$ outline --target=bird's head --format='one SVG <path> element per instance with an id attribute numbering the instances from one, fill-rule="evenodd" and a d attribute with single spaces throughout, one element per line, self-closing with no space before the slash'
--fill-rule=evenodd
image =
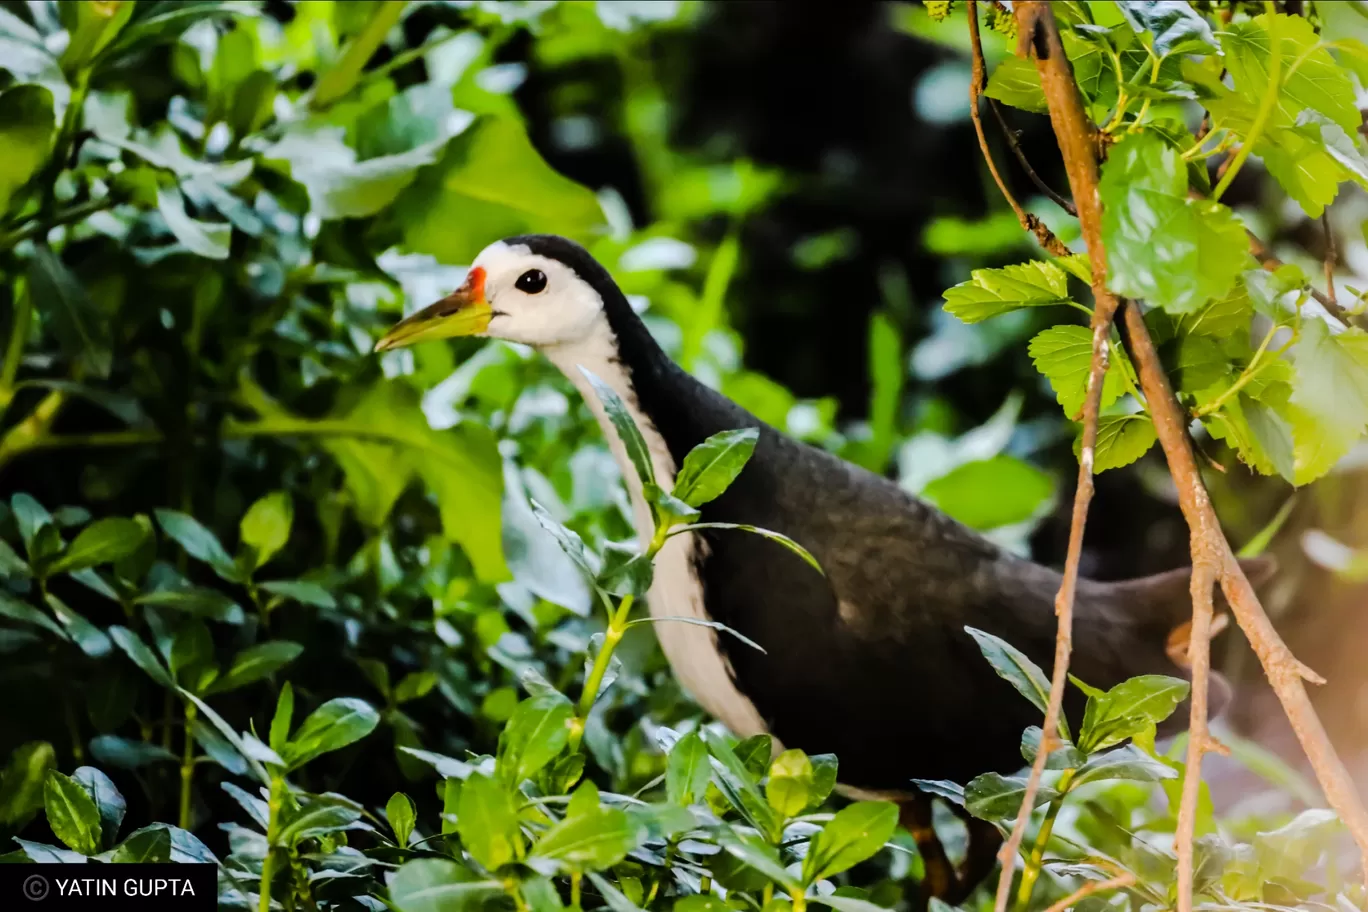
<path id="1" fill-rule="evenodd" d="M 521 343 L 541 349 L 582 341 L 605 323 L 605 287 L 616 288 L 608 274 L 581 246 L 562 238 L 542 234 L 509 238 L 486 247 L 475 259 L 461 288 L 395 324 L 375 345 L 378 352 L 426 341 L 466 336 L 479 336 Z"/>

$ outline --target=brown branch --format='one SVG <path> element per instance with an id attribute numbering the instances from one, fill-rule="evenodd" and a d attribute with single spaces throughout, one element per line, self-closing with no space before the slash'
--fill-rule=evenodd
<path id="1" fill-rule="evenodd" d="M 1041 247 L 1054 256 L 1068 256 L 1072 253 L 1037 216 L 1025 210 L 1010 191 L 998 169 L 989 147 L 980 112 L 980 99 L 986 83 L 986 70 L 980 36 L 976 0 L 967 0 L 967 13 L 971 40 L 972 54 L 970 92 L 970 107 L 971 119 L 986 163 L 993 179 L 1016 216 L 1023 229 L 1035 236 Z"/>
<path id="2" fill-rule="evenodd" d="M 1220 558 L 1220 583 L 1236 619 L 1248 639 L 1299 740 L 1329 802 L 1353 836 L 1364 858 L 1363 876 L 1368 884 L 1368 817 L 1354 783 L 1332 745 L 1306 691 L 1305 682 L 1324 683 L 1324 679 L 1297 660 L 1273 626 L 1223 534 L 1202 481 L 1187 434 L 1187 417 L 1174 396 L 1138 306 L 1124 308 L 1132 359 L 1137 368 L 1161 444 L 1177 488 L 1181 508 L 1195 539 L 1200 535 Z"/>
<path id="3" fill-rule="evenodd" d="M 1321 220 L 1326 248 L 1324 256 L 1324 274 L 1327 288 L 1326 292 L 1330 303 L 1337 306 L 1338 304 L 1334 278 L 1338 258 L 1334 233 L 1329 221 L 1329 209 L 1328 205 L 1322 215 Z"/>
<path id="4" fill-rule="evenodd" d="M 1136 876 L 1131 873 L 1125 873 L 1104 881 L 1089 881 L 1068 896 L 1048 907 L 1047 912 L 1064 912 L 1077 903 L 1088 896 L 1106 890 L 1128 887 L 1136 882 Z"/>
<path id="5" fill-rule="evenodd" d="M 996 99 L 989 98 L 988 102 L 1007 142 L 1022 168 L 1039 190 L 1071 216 L 1077 216 L 1077 211 L 1072 201 L 1059 194 L 1045 182 L 1033 168 L 1020 145 L 1018 133 L 1009 126 Z"/>
<path id="6" fill-rule="evenodd" d="M 1093 133 L 1048 3 L 1034 0 L 1013 5 L 1022 44 L 1018 51 L 1033 49 L 1049 112 L 1082 226 L 1084 239 L 1093 261 L 1093 289 L 1096 305 L 1091 322 L 1092 348 L 1084 409 L 1080 462 L 1063 577 L 1055 602 L 1057 633 L 1050 694 L 1042 730 L 1042 736 L 1016 820 L 999 856 L 1002 866 L 995 899 L 995 912 L 1006 912 L 1017 856 L 1046 764 L 1058 733 L 1072 644 L 1072 617 L 1086 520 L 1093 493 L 1093 469 L 1103 381 L 1108 364 L 1108 338 L 1118 302 L 1106 286 L 1105 249 L 1101 235 L 1100 203 L 1097 192 L 1098 173 Z M 970 7 L 970 23 L 976 49 L 974 84 L 981 80 L 981 56 L 977 50 L 976 12 Z M 977 92 L 972 97 L 977 111 Z"/>
<path id="7" fill-rule="evenodd" d="M 1286 264 L 1275 255 L 1264 242 L 1251 231 L 1247 231 L 1251 253 L 1266 271 L 1275 272 Z M 1308 287 L 1309 294 L 1329 313 L 1347 327 L 1357 325 L 1357 320 L 1332 297 L 1313 287 Z M 1327 279 L 1333 270 L 1331 266 L 1327 273 Z M 1333 296 L 1333 282 L 1330 287 Z"/>
<path id="8" fill-rule="evenodd" d="M 1210 665 L 1210 644 L 1213 614 L 1213 593 L 1216 576 L 1220 566 L 1220 554 L 1211 547 L 1213 536 L 1208 529 L 1193 530 L 1191 537 L 1193 564 L 1190 586 L 1193 609 L 1188 654 L 1191 682 L 1189 735 L 1175 837 L 1178 889 L 1177 912 L 1192 912 L 1194 871 L 1194 837 L 1201 778 L 1201 759 L 1213 744 L 1208 732 L 1208 700 Z"/>

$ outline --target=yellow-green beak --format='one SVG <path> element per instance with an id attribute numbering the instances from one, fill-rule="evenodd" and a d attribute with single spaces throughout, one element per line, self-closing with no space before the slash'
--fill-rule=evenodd
<path id="1" fill-rule="evenodd" d="M 421 342 L 481 334 L 487 329 L 493 312 L 484 295 L 485 270 L 475 266 L 470 271 L 463 285 L 450 295 L 402 320 L 391 328 L 377 343 L 374 350 L 380 352 Z"/>

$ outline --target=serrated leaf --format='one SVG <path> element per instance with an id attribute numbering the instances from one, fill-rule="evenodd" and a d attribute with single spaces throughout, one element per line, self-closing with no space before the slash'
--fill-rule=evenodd
<path id="1" fill-rule="evenodd" d="M 1091 365 L 1092 347 L 1092 331 L 1088 327 L 1076 325 L 1060 325 L 1043 330 L 1030 340 L 1028 351 L 1038 371 L 1048 379 L 1066 416 L 1072 419 L 1077 417 L 1082 410 L 1086 395 L 1086 387 Z M 1119 399 L 1125 391 L 1121 365 L 1112 357 L 1104 377 L 1101 406 L 1105 409 Z"/>
<path id="2" fill-rule="evenodd" d="M 1244 227 L 1228 208 L 1212 201 L 1189 199 L 1186 167 L 1178 152 L 1156 135 L 1146 132 L 1128 135 L 1112 147 L 1102 169 L 1099 190 L 1103 204 L 1103 238 L 1108 251 L 1108 288 L 1121 295 L 1148 300 L 1172 314 L 1193 312 L 1212 299 L 1227 295 L 1250 259 Z"/>
<path id="3" fill-rule="evenodd" d="M 44 785 L 44 805 L 49 825 L 55 835 L 69 848 L 86 856 L 94 855 L 101 850 L 101 817 L 98 807 L 90 795 L 79 783 L 55 770 L 49 770 Z"/>
<path id="4" fill-rule="evenodd" d="M 1048 108 L 1034 61 L 1008 54 L 992 71 L 984 95 L 1016 108 L 1037 113 L 1044 113 Z"/>
<path id="5" fill-rule="evenodd" d="M 1301 16 L 1277 14 L 1270 18 L 1265 12 L 1249 20 L 1232 24 L 1219 34 L 1225 62 L 1237 90 L 1246 98 L 1261 99 L 1268 85 L 1271 46 L 1270 27 L 1276 28 L 1280 39 L 1281 82 L 1273 124 L 1280 125 L 1292 123 L 1301 109 L 1318 111 L 1347 131 L 1356 131 L 1361 123 L 1354 87 L 1347 71 L 1337 63 L 1322 43 L 1312 24 Z"/>
<path id="6" fill-rule="evenodd" d="M 1157 438 L 1152 420 L 1145 414 L 1116 415 L 1099 418 L 1097 442 L 1095 449 L 1093 470 L 1095 474 L 1111 469 L 1123 467 L 1136 461 L 1152 447 Z M 1079 434 L 1075 439 L 1074 444 L 1075 456 L 1081 458 L 1081 427 Z"/>
<path id="7" fill-rule="evenodd" d="M 965 323 L 974 323 L 1022 308 L 1065 304 L 1069 303 L 1066 274 L 1057 265 L 1041 260 L 994 269 L 980 269 L 972 271 L 970 280 L 955 286 L 945 292 L 945 310 Z"/>

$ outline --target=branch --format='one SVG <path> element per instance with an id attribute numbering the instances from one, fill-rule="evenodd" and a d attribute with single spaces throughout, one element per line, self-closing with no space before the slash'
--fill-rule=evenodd
<path id="1" fill-rule="evenodd" d="M 1220 566 L 1220 556 L 1211 546 L 1213 536 L 1204 529 L 1201 534 L 1193 531 L 1191 544 L 1194 561 L 1190 584 L 1193 612 L 1188 649 L 1188 660 L 1192 685 L 1190 705 L 1189 735 L 1175 837 L 1175 847 L 1177 856 L 1178 912 L 1192 912 L 1194 871 L 1194 837 L 1201 778 L 1200 774 L 1202 757 L 1214 744 L 1208 732 L 1208 700 L 1210 665 L 1210 645 L 1213 611 L 1213 593 L 1216 576 Z"/>
<path id="2" fill-rule="evenodd" d="M 996 99 L 988 98 L 989 104 L 1009 146 L 1023 169 L 1039 190 L 1071 216 L 1077 216 L 1077 211 L 1072 201 L 1064 197 L 1051 188 L 1034 170 L 1019 143 L 1019 134 L 1008 125 L 1002 112 L 1001 106 Z"/>
<path id="3" fill-rule="evenodd" d="M 1051 254 L 1058 257 L 1069 256 L 1071 252 L 1038 217 L 1024 209 L 1008 188 L 999 172 L 989 147 L 980 112 L 980 97 L 986 83 L 985 75 L 986 71 L 980 36 L 976 0 L 968 0 L 967 9 L 972 51 L 972 70 L 970 86 L 970 113 L 984 159 L 994 181 L 1017 217 L 1023 229 L 1035 236 L 1041 247 Z M 1016 146 L 1015 137 L 1008 141 L 1018 153 L 1018 157 L 1038 184 L 1043 185 Z M 1011 132 L 1003 122 L 1004 129 L 1011 137 Z"/>
<path id="4" fill-rule="evenodd" d="M 1028 780 L 1020 811 L 998 857 L 1003 862 L 995 899 L 995 912 L 1006 912 L 1017 856 L 1033 808 L 1045 765 L 1057 735 L 1072 645 L 1072 615 L 1086 520 L 1093 493 L 1093 468 L 1103 381 L 1108 364 L 1108 335 L 1119 302 L 1106 286 L 1105 249 L 1101 235 L 1100 203 L 1097 191 L 1098 172 L 1092 126 L 1087 117 L 1048 2 L 1031 0 L 1013 5 L 1022 43 L 1018 51 L 1033 49 L 1042 86 L 1093 266 L 1093 289 L 1096 305 L 1092 319 L 1092 348 L 1084 409 L 1079 471 L 1063 577 L 1055 603 L 1057 630 L 1051 688 L 1039 747 Z M 970 84 L 978 85 L 983 75 L 975 12 L 970 4 L 970 26 L 975 48 L 975 72 Z M 987 150 L 977 118 L 977 91 L 972 91 L 976 124 L 986 156 Z"/>
<path id="5" fill-rule="evenodd" d="M 1266 271 L 1275 272 L 1286 264 L 1270 251 L 1267 245 L 1251 231 L 1247 231 L 1251 253 Z M 1357 320 L 1333 298 L 1311 286 L 1308 293 L 1329 313 L 1346 326 L 1357 325 Z M 1334 271 L 1332 266 L 1330 272 Z M 1331 289 L 1333 293 L 1333 283 Z"/>
<path id="6" fill-rule="evenodd" d="M 1046 912 L 1064 912 L 1077 903 L 1088 896 L 1104 890 L 1128 887 L 1136 882 L 1136 876 L 1131 873 L 1125 873 L 1104 881 L 1091 881 L 1085 884 L 1068 896 L 1047 908 Z"/>

